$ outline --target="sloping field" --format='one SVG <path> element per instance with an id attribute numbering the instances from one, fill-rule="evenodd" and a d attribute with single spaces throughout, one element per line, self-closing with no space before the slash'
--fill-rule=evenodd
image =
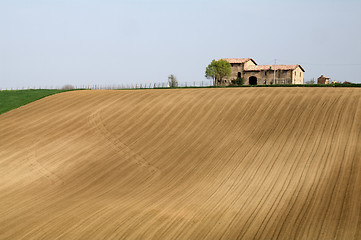
<path id="1" fill-rule="evenodd" d="M 50 96 L 0 116 L 0 239 L 222 239 L 361 239 L 361 89 L 303 88 L 229 88 L 225 89 L 196 89 L 105 91 L 73 91 Z"/>

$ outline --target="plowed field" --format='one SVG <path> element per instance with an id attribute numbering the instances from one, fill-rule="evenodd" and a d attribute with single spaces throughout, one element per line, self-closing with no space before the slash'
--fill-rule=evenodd
<path id="1" fill-rule="evenodd" d="M 48 97 L 0 115 L 0 239 L 348 239 L 361 239 L 361 89 L 319 88 L 229 88 L 225 89 L 190 89 L 102 91 L 98 90 L 66 92 Z"/>

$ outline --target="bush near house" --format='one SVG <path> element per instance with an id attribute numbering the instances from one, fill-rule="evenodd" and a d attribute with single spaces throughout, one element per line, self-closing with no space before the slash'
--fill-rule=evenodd
<path id="1" fill-rule="evenodd" d="M 236 86 L 240 86 L 244 84 L 244 79 L 242 78 L 236 78 L 238 79 L 231 80 L 232 85 Z"/>

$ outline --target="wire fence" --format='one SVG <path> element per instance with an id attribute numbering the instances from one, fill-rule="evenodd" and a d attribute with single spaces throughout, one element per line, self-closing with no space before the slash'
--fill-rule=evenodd
<path id="1" fill-rule="evenodd" d="M 54 85 L 42 86 L 34 86 L 36 85 L 31 86 L 10 88 L 2 88 L 0 85 L 0 90 L 18 90 L 41 89 L 47 89 L 62 90 L 77 89 L 100 90 L 109 90 L 132 89 L 152 89 L 167 88 L 171 88 L 167 82 L 159 82 L 157 83 L 138 83 L 116 84 L 91 84 L 69 85 L 58 86 Z M 185 88 L 210 87 L 214 86 L 213 81 L 208 81 L 197 81 L 179 82 L 177 87 Z M 276 85 L 288 85 L 292 83 L 288 80 L 284 79 L 276 79 Z M 316 84 L 313 78 L 308 81 L 304 81 L 304 85 L 312 85 Z"/>
<path id="2" fill-rule="evenodd" d="M 52 85 L 46 86 L 31 86 L 11 88 L 3 88 L 2 89 L 0 85 L 0 90 L 18 90 L 41 89 L 55 89 L 53 90 L 60 89 L 58 90 L 65 89 L 77 89 L 100 90 L 107 90 L 130 89 L 144 89 L 167 88 L 171 88 L 167 82 L 161 82 L 159 83 L 144 83 L 112 84 L 91 84 L 83 85 L 85 84 L 77 85 L 72 85 L 56 86 Z M 182 82 L 178 83 L 178 87 L 209 87 L 214 85 L 211 81 L 194 81 L 192 82 Z"/>

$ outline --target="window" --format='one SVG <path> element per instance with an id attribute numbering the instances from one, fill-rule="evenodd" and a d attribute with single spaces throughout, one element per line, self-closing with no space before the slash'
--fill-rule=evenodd
<path id="1" fill-rule="evenodd" d="M 265 72 L 264 70 L 264 76 L 268 75 L 267 74 L 266 70 Z"/>
<path id="2" fill-rule="evenodd" d="M 237 77 L 240 78 L 241 78 L 241 72 L 238 72 Z"/>

